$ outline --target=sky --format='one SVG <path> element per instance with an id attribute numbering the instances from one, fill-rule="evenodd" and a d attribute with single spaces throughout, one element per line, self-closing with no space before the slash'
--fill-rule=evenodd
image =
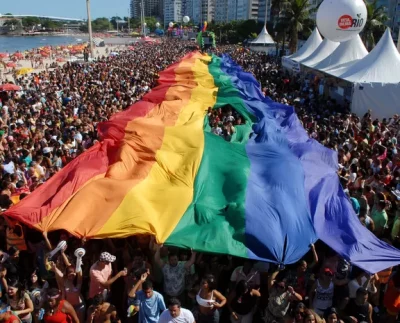
<path id="1" fill-rule="evenodd" d="M 1 0 L 0 14 L 11 13 L 16 15 L 21 14 L 41 15 L 74 18 L 82 18 L 86 19 L 86 0 L 7 0 Z M 123 17 L 128 16 L 129 0 L 90 0 L 92 18 L 105 17 L 111 17 L 116 15 Z"/>

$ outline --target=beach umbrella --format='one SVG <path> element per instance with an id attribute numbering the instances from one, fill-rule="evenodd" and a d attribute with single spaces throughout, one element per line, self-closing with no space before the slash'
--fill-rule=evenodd
<path id="1" fill-rule="evenodd" d="M 18 52 L 16 53 L 11 56 L 17 57 L 15 58 L 22 59 L 23 58 L 23 54 Z"/>
<path id="2" fill-rule="evenodd" d="M 0 91 L 20 91 L 21 89 L 21 87 L 14 84 L 8 83 L 9 84 L 4 84 L 0 85 Z"/>
<path id="3" fill-rule="evenodd" d="M 132 46 L 128 46 L 128 49 L 133 51 L 134 49 L 134 47 Z"/>
<path id="4" fill-rule="evenodd" d="M 60 57 L 55 60 L 58 62 L 65 62 L 65 59 L 61 57 Z"/>
<path id="5" fill-rule="evenodd" d="M 31 68 L 22 68 L 18 70 L 17 70 L 16 74 L 19 75 L 23 75 L 31 73 L 34 70 Z"/>
<path id="6" fill-rule="evenodd" d="M 9 54 L 7 53 L 0 53 L 0 58 L 4 58 L 9 57 Z"/>
<path id="7" fill-rule="evenodd" d="M 12 62 L 9 62 L 5 65 L 8 67 L 15 68 L 16 67 L 16 63 Z"/>
<path id="8" fill-rule="evenodd" d="M 116 52 L 112 52 L 111 51 L 110 56 L 117 56 L 120 54 Z"/>

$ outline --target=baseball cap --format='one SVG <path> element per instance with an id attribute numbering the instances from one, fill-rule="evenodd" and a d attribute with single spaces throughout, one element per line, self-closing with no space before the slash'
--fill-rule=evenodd
<path id="1" fill-rule="evenodd" d="M 43 148 L 43 154 L 47 154 L 51 152 L 52 150 L 52 148 L 50 147 L 47 147 Z"/>
<path id="2" fill-rule="evenodd" d="M 116 259 L 116 257 L 107 252 L 102 252 L 100 256 L 99 261 L 106 262 L 111 262 L 111 263 L 115 261 Z"/>

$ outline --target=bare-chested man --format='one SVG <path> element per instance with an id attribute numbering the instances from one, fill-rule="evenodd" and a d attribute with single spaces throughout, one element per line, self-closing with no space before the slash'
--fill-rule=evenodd
<path id="1" fill-rule="evenodd" d="M 103 295 L 98 293 L 93 299 L 93 304 L 89 307 L 88 312 L 88 316 L 87 323 L 121 323 L 120 319 L 118 318 L 117 313 L 115 306 L 107 302 L 104 302 Z"/>

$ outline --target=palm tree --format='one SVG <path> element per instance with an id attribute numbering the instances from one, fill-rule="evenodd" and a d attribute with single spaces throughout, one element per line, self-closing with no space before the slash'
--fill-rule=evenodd
<path id="1" fill-rule="evenodd" d="M 280 19 L 281 23 L 285 25 L 289 35 L 289 50 L 293 53 L 297 50 L 298 40 L 298 36 L 299 32 L 306 31 L 310 31 L 314 23 L 312 19 L 310 19 L 310 15 L 314 9 L 310 9 L 309 4 L 309 0 L 284 0 L 286 1 L 281 1 L 282 9 L 283 7 L 282 16 Z"/>
<path id="2" fill-rule="evenodd" d="M 367 49 L 372 49 L 376 44 L 375 40 L 377 35 L 380 37 L 383 33 L 385 29 L 385 24 L 388 19 L 388 17 L 385 12 L 386 8 L 378 4 L 378 0 L 373 0 L 371 1 L 366 1 L 367 13 L 367 21 L 365 26 L 361 35 L 362 39 L 366 45 Z"/>

